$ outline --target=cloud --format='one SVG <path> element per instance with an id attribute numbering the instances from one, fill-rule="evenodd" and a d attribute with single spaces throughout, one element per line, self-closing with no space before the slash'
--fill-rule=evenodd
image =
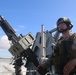
<path id="1" fill-rule="evenodd" d="M 24 25 L 20 25 L 19 28 L 25 28 L 25 26 Z"/>
<path id="2" fill-rule="evenodd" d="M 4 50 L 8 50 L 10 46 L 10 43 L 7 36 L 5 35 L 3 36 L 1 36 L 0 39 L 0 50 L 3 49 Z"/>

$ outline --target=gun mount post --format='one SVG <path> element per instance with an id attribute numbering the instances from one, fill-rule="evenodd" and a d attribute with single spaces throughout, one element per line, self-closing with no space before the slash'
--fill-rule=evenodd
<path id="1" fill-rule="evenodd" d="M 45 36 L 46 38 L 45 34 L 44 27 L 42 24 L 42 29 L 41 34 L 42 40 L 41 41 L 42 43 L 41 46 L 42 44 L 41 48 L 42 47 L 41 51 L 42 49 L 41 58 L 44 57 L 45 59 L 46 55 L 46 50 L 45 52 L 46 48 L 46 43 L 45 38 L 46 40 Z"/>

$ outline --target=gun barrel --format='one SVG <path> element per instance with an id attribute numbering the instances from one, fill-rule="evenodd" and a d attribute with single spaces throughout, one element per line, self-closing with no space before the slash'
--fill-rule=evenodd
<path id="1" fill-rule="evenodd" d="M 16 42 L 18 40 L 18 36 L 16 35 L 14 30 L 9 23 L 5 20 L 4 19 L 1 15 L 0 18 L 0 25 L 4 31 L 5 33 L 8 37 L 8 39 L 14 41 L 12 42 Z"/>

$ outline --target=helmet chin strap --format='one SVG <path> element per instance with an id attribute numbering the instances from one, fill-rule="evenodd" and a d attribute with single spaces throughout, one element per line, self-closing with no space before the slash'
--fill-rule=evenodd
<path id="1" fill-rule="evenodd" d="M 60 33 L 66 32 L 66 31 L 70 29 L 68 28 L 59 30 L 58 26 L 57 29 Z"/>
<path id="2" fill-rule="evenodd" d="M 59 30 L 58 26 L 57 29 L 60 33 L 66 32 L 66 31 L 71 29 L 73 26 L 74 25 L 69 25 L 69 28 L 68 25 L 66 29 L 63 29 Z"/>

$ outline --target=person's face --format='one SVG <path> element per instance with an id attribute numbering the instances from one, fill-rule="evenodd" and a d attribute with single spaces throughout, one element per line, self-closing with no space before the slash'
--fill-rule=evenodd
<path id="1" fill-rule="evenodd" d="M 61 31 L 67 28 L 67 25 L 64 23 L 60 23 L 58 26 L 59 31 Z"/>

